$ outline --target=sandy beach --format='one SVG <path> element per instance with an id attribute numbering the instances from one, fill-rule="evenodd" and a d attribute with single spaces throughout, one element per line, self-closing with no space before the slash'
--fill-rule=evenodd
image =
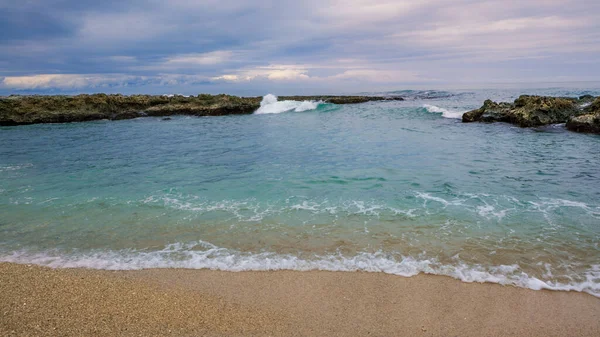
<path id="1" fill-rule="evenodd" d="M 111 336 L 374 336 L 598 336 L 600 332 L 600 299 L 587 294 L 570 292 L 536 291 L 492 284 L 468 284 L 447 277 L 424 275 L 408 278 L 378 273 L 304 272 L 283 271 L 238 273 L 203 270 L 160 269 L 135 271 L 105 271 L 81 269 L 52 269 L 38 266 L 1 263 L 0 268 L 0 336 L 79 336 L 88 335 Z"/>

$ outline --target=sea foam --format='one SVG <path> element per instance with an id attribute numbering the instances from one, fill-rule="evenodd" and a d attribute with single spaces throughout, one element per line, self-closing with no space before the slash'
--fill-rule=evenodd
<path id="1" fill-rule="evenodd" d="M 205 269 L 238 272 L 243 271 L 269 271 L 284 270 L 307 271 L 314 270 L 344 272 L 379 272 L 407 277 L 415 276 L 421 273 L 448 276 L 465 282 L 494 283 L 510 285 L 537 290 L 541 289 L 585 292 L 600 298 L 600 265 L 594 265 L 584 273 L 584 279 L 563 283 L 533 277 L 522 271 L 518 264 L 493 266 L 472 265 L 462 262 L 457 256 L 453 264 L 442 264 L 433 258 L 402 256 L 397 256 L 382 252 L 367 253 L 363 252 L 350 257 L 339 254 L 323 255 L 315 255 L 309 259 L 287 254 L 280 254 L 269 252 L 253 253 L 241 252 L 220 247 L 204 241 L 195 241 L 188 243 L 178 243 L 170 244 L 157 251 L 138 251 L 134 250 L 81 252 L 73 251 L 69 253 L 56 250 L 42 252 L 16 251 L 9 253 L 0 253 L 0 262 L 29 263 L 56 268 L 88 268 L 110 270 L 135 270 L 153 268 L 170 268 Z M 546 265 L 547 275 L 552 275 L 551 267 Z"/>
<path id="2" fill-rule="evenodd" d="M 462 118 L 462 115 L 467 111 L 453 111 L 443 108 L 432 105 L 426 104 L 422 105 L 428 112 L 433 113 L 441 113 L 444 118 L 458 119 Z"/>
<path id="3" fill-rule="evenodd" d="M 314 101 L 290 101 L 292 100 L 279 101 L 276 95 L 269 94 L 264 96 L 260 104 L 260 108 L 254 114 L 276 114 L 289 111 L 300 112 L 317 109 L 322 102 Z"/>

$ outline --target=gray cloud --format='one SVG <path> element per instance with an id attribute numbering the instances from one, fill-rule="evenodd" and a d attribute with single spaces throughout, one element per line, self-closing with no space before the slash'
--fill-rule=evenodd
<path id="1" fill-rule="evenodd" d="M 126 1 L 47 1 L 0 1 L 0 42 L 0 92 L 29 91 L 87 91 L 110 90 L 128 92 L 164 91 L 171 90 L 245 92 L 247 88 L 261 92 L 284 88 L 337 88 L 341 90 L 366 90 L 383 87 L 391 89 L 412 84 L 442 86 L 460 82 L 554 81 L 595 80 L 600 74 L 600 23 L 598 16 L 600 5 L 597 1 L 578 0 L 568 3 L 552 0 L 534 0 L 523 2 L 458 0 L 388 1 L 345 0 L 313 1 L 261 1 L 255 2 L 222 0 Z"/>

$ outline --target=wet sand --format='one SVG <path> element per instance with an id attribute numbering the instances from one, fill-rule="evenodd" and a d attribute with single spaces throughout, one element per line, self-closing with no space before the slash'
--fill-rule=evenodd
<path id="1" fill-rule="evenodd" d="M 310 272 L 277 271 L 269 272 L 243 272 L 237 273 L 201 270 L 162 269 L 135 271 L 104 271 L 80 269 L 52 269 L 34 266 L 0 263 L 0 336 L 167 336 L 471 336 L 600 336 L 600 299 L 587 294 L 570 292 L 536 291 L 492 284 L 468 284 L 447 277 L 424 275 L 408 278 L 378 273 Z"/>

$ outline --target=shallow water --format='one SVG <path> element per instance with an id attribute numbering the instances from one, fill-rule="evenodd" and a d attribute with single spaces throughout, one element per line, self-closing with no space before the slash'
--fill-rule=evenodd
<path id="1" fill-rule="evenodd" d="M 484 99 L 512 100 L 521 93 L 579 96 L 586 93 L 600 95 L 600 91 L 560 89 L 447 92 L 406 91 L 394 93 L 410 97 L 405 101 L 374 102 L 355 105 L 337 105 L 312 102 L 293 104 L 268 100 L 262 114 L 215 117 L 175 117 L 167 122 L 157 118 L 0 128 L 0 261 L 26 262 L 61 267 L 86 267 L 110 269 L 132 269 L 158 267 L 208 268 L 227 270 L 319 269 L 328 270 L 365 270 L 409 276 L 422 272 L 447 275 L 467 281 L 489 281 L 526 287 L 585 291 L 600 297 L 600 136 L 568 132 L 563 125 L 526 129 L 504 124 L 462 124 L 458 118 L 462 112 L 480 106 Z"/>

